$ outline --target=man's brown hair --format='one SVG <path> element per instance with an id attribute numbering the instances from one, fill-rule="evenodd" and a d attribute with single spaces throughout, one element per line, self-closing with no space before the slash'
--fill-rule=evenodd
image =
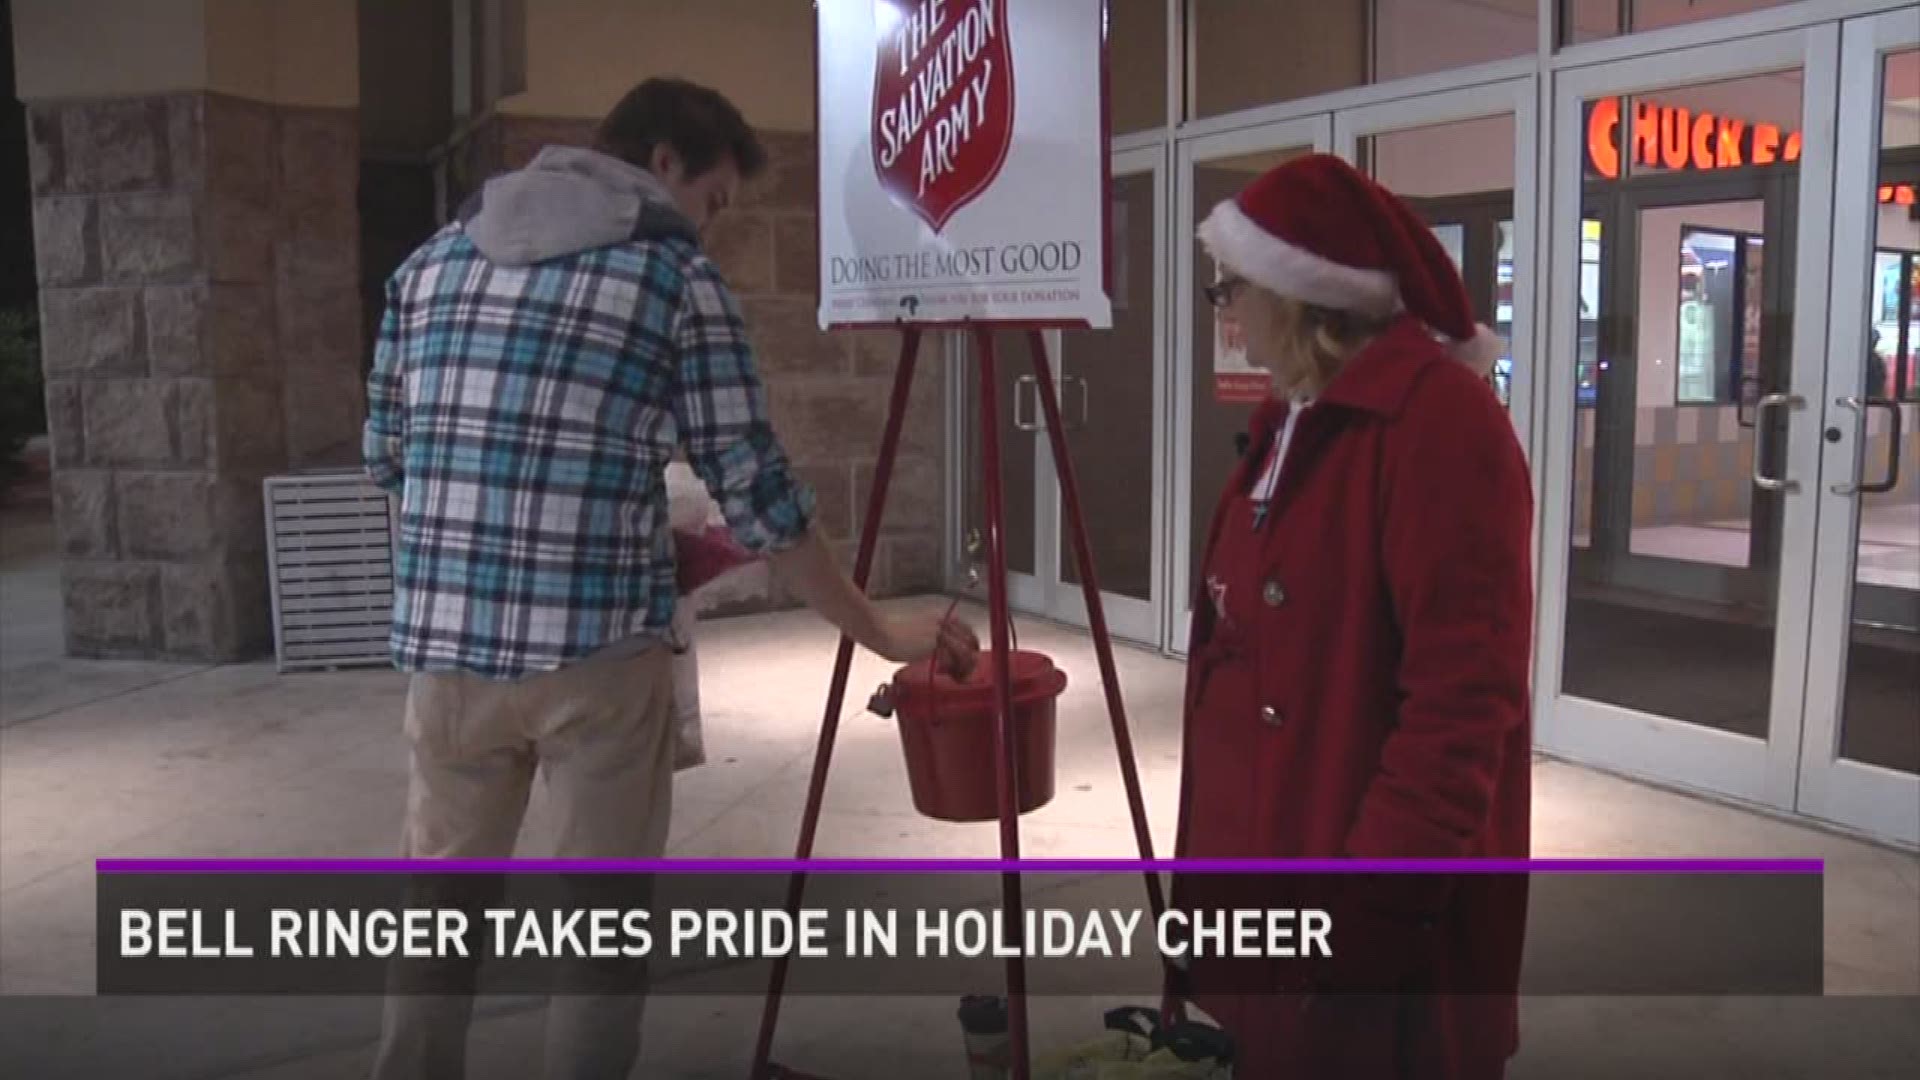
<path id="1" fill-rule="evenodd" d="M 644 81 L 627 93 L 598 126 L 594 148 L 644 169 L 650 167 L 655 148 L 663 144 L 671 147 L 682 158 L 689 178 L 705 174 L 726 158 L 732 159 L 743 179 L 751 179 L 763 171 L 768 160 L 765 149 L 738 109 L 719 92 L 681 79 L 657 78 Z"/>

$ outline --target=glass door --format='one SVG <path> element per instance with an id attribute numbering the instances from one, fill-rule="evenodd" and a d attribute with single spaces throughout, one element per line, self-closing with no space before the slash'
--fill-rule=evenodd
<path id="1" fill-rule="evenodd" d="M 1507 346 L 1490 380 L 1509 410 L 1524 447 L 1533 427 L 1531 357 L 1534 328 L 1534 208 L 1536 196 L 1536 90 L 1532 77 L 1344 110 L 1335 115 L 1335 152 L 1354 161 L 1421 213 L 1462 274 L 1477 320 L 1495 329 Z"/>
<path id="2" fill-rule="evenodd" d="M 1787 809 L 1794 805 L 1805 699 L 1828 325 L 1825 315 L 1838 53 L 1838 27 L 1827 26 L 1571 69 L 1556 79 L 1551 215 L 1547 227 L 1550 282 L 1543 439 L 1536 469 L 1543 475 L 1537 738 L 1542 747 L 1578 760 Z"/>
<path id="3" fill-rule="evenodd" d="M 1161 646 L 1160 575 L 1164 549 L 1163 483 L 1165 332 L 1165 150 L 1159 145 L 1114 155 L 1110 251 L 1114 322 L 1111 330 L 1048 332 L 1045 336 L 1069 451 L 1073 456 L 1084 518 L 1110 632 L 1115 638 L 1157 647 Z M 998 331 L 994 336 L 1003 464 L 1010 601 L 1017 611 L 1084 627 L 1088 624 L 1083 587 L 1062 503 L 1025 331 Z M 960 548 L 962 563 L 984 516 L 978 471 L 969 467 L 963 478 L 964 520 Z M 975 387 L 964 388 L 968 462 L 978 462 L 979 421 Z"/>
<path id="4" fill-rule="evenodd" d="M 1159 144 L 1115 154 L 1112 172 L 1110 262 L 1113 327 L 1108 332 L 1066 331 L 1059 336 L 1056 366 L 1069 450 L 1073 456 L 1083 514 L 1110 632 L 1117 637 L 1158 648 L 1161 644 L 1161 568 L 1164 556 L 1164 490 L 1166 330 L 1166 150 Z M 1063 508 L 1055 507 L 1056 535 L 1050 551 L 1051 615 L 1072 625 L 1087 626 L 1084 590 Z M 1042 484 L 1057 497 L 1057 484 L 1048 476 Z"/>
<path id="5" fill-rule="evenodd" d="M 1215 507 L 1239 455 L 1254 407 L 1266 394 L 1263 377 L 1246 366 L 1230 326 L 1217 322 L 1215 309 L 1205 300 L 1204 287 L 1214 279 L 1215 268 L 1196 239 L 1197 226 L 1218 202 L 1231 198 L 1259 173 L 1296 156 L 1332 149 L 1332 117 L 1324 114 L 1184 140 L 1177 144 L 1177 258 L 1174 445 L 1186 452 L 1176 456 L 1172 505 L 1174 548 L 1168 641 L 1173 652 L 1185 654 L 1192 611 L 1193 590 Z"/>
<path id="6" fill-rule="evenodd" d="M 1920 388 L 1914 380 L 1915 263 L 1920 261 L 1920 212 L 1911 193 L 1920 182 L 1920 21 L 1908 13 L 1850 21 L 1844 31 L 1839 100 L 1838 164 L 1834 192 L 1831 317 L 1821 473 L 1812 494 L 1820 501 L 1820 554 L 1816 574 L 1800 807 L 1803 812 L 1907 844 L 1920 844 Z"/>

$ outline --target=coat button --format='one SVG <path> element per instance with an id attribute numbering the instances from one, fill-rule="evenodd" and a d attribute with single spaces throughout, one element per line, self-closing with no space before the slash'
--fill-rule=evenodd
<path id="1" fill-rule="evenodd" d="M 1284 603 L 1286 598 L 1285 590 L 1277 580 L 1269 578 L 1264 585 L 1263 594 L 1264 602 L 1270 607 L 1277 607 Z"/>
<path id="2" fill-rule="evenodd" d="M 1284 723 L 1284 719 L 1277 709 L 1271 706 L 1264 706 L 1261 711 L 1261 715 L 1263 722 L 1272 727 L 1280 727 Z"/>

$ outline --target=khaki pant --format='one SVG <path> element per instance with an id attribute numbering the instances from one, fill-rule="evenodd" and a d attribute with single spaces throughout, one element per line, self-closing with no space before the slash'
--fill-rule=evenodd
<path id="1" fill-rule="evenodd" d="M 557 821 L 557 858 L 660 858 L 669 829 L 674 744 L 672 655 L 663 644 L 645 648 L 615 647 L 562 670 L 504 683 L 465 675 L 416 675 L 409 688 L 405 724 L 412 764 L 403 850 L 408 859 L 504 858 L 512 856 L 536 769 L 543 770 Z M 555 996 L 549 1004 L 544 1059 L 546 1080 L 626 1080 L 638 1055 L 645 983 L 644 964 L 636 964 L 623 993 Z M 470 995 L 394 995 L 388 997 L 373 1080 L 457 1080 L 464 1077 L 467 1036 L 474 1002 Z"/>

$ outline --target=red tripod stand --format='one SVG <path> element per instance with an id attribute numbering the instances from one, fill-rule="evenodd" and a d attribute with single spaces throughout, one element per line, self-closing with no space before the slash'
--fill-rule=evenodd
<path id="1" fill-rule="evenodd" d="M 1019 859 L 1020 843 L 1016 797 L 1018 760 L 1011 722 L 1013 715 L 1001 454 L 993 328 L 986 323 L 968 323 L 977 346 L 991 637 L 992 675 L 995 687 L 997 776 L 1001 857 Z M 1152 841 L 1078 489 L 1042 330 L 1030 327 L 1027 340 L 1080 577 L 1133 826 L 1141 858 L 1152 860 Z M 853 581 L 863 590 L 867 585 L 925 325 L 907 323 L 856 559 Z M 811 858 L 853 654 L 854 643 L 843 635 L 839 643 L 796 850 L 796 859 Z M 806 1076 L 770 1061 L 787 973 L 785 957 L 774 960 L 750 1080 L 807 1080 Z M 1007 990 L 1013 1078 L 1029 1078 L 1031 1054 L 1027 1022 L 1025 964 L 1018 955 L 1007 959 Z M 1003 908 L 1011 914 L 1024 911 L 1020 875 L 1010 872 L 1003 875 Z M 1149 870 L 1144 877 L 1155 920 L 1166 910 L 1160 882 Z M 800 911 L 806 881 L 804 873 L 793 875 L 786 902 L 789 914 Z"/>

